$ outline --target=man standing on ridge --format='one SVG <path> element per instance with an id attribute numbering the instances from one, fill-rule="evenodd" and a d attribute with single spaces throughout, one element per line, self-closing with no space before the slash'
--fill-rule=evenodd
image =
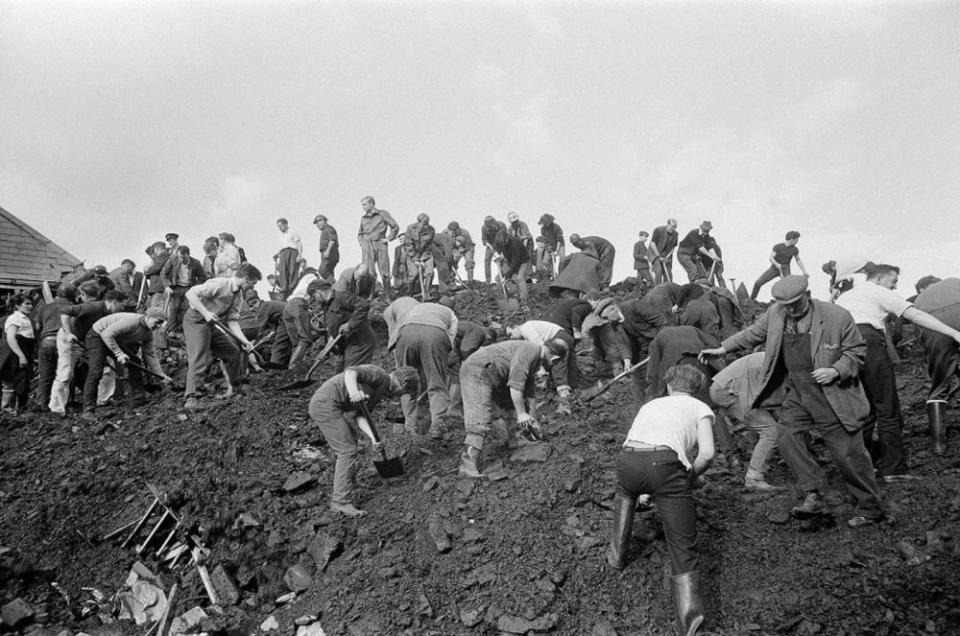
<path id="1" fill-rule="evenodd" d="M 361 250 L 361 259 L 374 275 L 378 270 L 382 281 L 384 293 L 387 298 L 392 297 L 392 288 L 390 282 L 391 271 L 388 247 L 389 242 L 395 239 L 399 231 L 399 225 L 386 210 L 380 210 L 375 207 L 375 199 L 371 196 L 366 196 L 361 201 L 364 212 L 361 218 L 358 234 L 358 239 Z"/>

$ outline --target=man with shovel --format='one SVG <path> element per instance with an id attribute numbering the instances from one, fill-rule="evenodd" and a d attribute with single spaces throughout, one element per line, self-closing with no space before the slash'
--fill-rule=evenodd
<path id="1" fill-rule="evenodd" d="M 309 401 L 308 412 L 312 422 L 317 425 L 336 457 L 330 506 L 331 510 L 352 517 L 364 516 L 366 512 L 356 506 L 353 500 L 358 451 L 358 434 L 361 430 L 370 440 L 374 452 L 382 451 L 382 443 L 374 432 L 374 423 L 368 420 L 367 415 L 383 398 L 417 395 L 419 391 L 419 374 L 415 368 L 403 366 L 390 373 L 377 366 L 364 364 L 349 367 L 325 382 L 318 388 Z"/>
<path id="2" fill-rule="evenodd" d="M 425 302 L 429 300 L 435 263 L 432 249 L 435 236 L 435 230 L 430 224 L 430 217 L 424 213 L 417 215 L 417 221 L 407 227 L 403 244 L 407 263 L 407 285 L 408 293 L 412 293 L 415 288 L 419 288 L 421 292 L 421 299 Z"/>
<path id="3" fill-rule="evenodd" d="M 96 420 L 95 412 L 99 384 L 109 356 L 114 357 L 118 366 L 124 366 L 139 352 L 140 358 L 148 371 L 162 378 L 163 382 L 171 384 L 172 380 L 162 369 L 154 347 L 153 332 L 162 326 L 166 316 L 159 307 L 149 307 L 144 314 L 121 312 L 108 315 L 96 321 L 86 336 L 89 368 L 84 387 L 82 419 L 88 421 Z M 139 365 L 130 365 L 129 378 L 133 396 L 133 406 L 141 406 L 146 403 L 143 380 Z"/>
<path id="4" fill-rule="evenodd" d="M 530 252 L 521 238 L 511 235 L 506 232 L 500 232 L 495 239 L 494 247 L 503 257 L 500 262 L 501 280 L 501 287 L 503 291 L 505 305 L 516 304 L 516 300 L 507 297 L 506 282 L 512 278 L 516 279 L 520 297 L 520 303 L 524 305 L 528 302 L 528 289 L 527 280 L 530 274 Z"/>
<path id="5" fill-rule="evenodd" d="M 575 342 L 572 334 L 558 324 L 542 320 L 529 320 L 515 327 L 507 327 L 507 333 L 510 338 L 524 340 L 531 343 L 541 345 L 557 337 L 566 343 L 568 351 L 566 356 L 557 360 L 551 369 L 551 375 L 556 386 L 558 399 L 555 413 L 559 415 L 571 415 L 570 402 L 571 390 L 578 386 L 579 380 Z"/>
<path id="6" fill-rule="evenodd" d="M 261 279 L 261 272 L 250 263 L 243 263 L 231 276 L 224 278 L 214 278 L 189 289 L 185 296 L 189 306 L 183 321 L 184 338 L 188 363 L 185 393 L 186 399 L 185 408 L 194 409 L 198 407 L 198 398 L 203 388 L 205 374 L 212 356 L 224 362 L 228 379 L 227 396 L 231 396 L 244 371 L 243 358 L 239 344 L 249 351 L 254 347 L 243 334 L 239 321 L 240 306 L 243 302 L 243 292 L 252 289 Z"/>
<path id="7" fill-rule="evenodd" d="M 306 296 L 293 298 L 284 305 L 280 324 L 271 351 L 271 359 L 265 366 L 269 368 L 295 368 L 314 340 L 310 308 L 310 303 L 322 303 L 331 292 L 331 285 L 328 279 L 316 278 L 308 284 Z"/>
<path id="8" fill-rule="evenodd" d="M 514 410 L 522 435 L 531 441 L 542 438 L 542 430 L 537 422 L 535 387 L 537 371 L 541 366 L 549 370 L 556 361 L 569 353 L 565 340 L 554 338 L 541 346 L 523 341 L 509 341 L 496 343 L 480 349 L 463 362 L 460 374 L 464 405 L 465 441 L 460 457 L 459 474 L 474 478 L 482 477 L 479 461 L 485 438 L 493 420 L 495 406 L 506 411 Z"/>

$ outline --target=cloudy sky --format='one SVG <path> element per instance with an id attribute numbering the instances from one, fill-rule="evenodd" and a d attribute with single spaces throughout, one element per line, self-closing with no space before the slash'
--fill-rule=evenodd
<path id="1" fill-rule="evenodd" d="M 865 257 L 902 265 L 906 289 L 923 274 L 959 275 L 957 221 L 960 205 L 960 3 L 658 3 L 514 3 L 62 2 L 0 2 L 0 204 L 88 263 L 115 266 L 124 256 L 145 263 L 144 247 L 172 230 L 197 252 L 204 236 L 231 230 L 254 262 L 272 270 L 277 216 L 286 216 L 305 239 L 310 260 L 317 254 L 312 216 L 326 213 L 343 238 L 343 261 L 350 265 L 360 256 L 355 239 L 361 196 L 371 194 L 404 225 L 426 211 L 438 227 L 457 219 L 476 234 L 483 216 L 515 210 L 532 226 L 542 212 L 552 212 L 566 231 L 608 237 L 618 248 L 617 278 L 630 274 L 635 235 L 675 215 L 683 232 L 709 218 L 726 256 L 728 274 L 749 283 L 764 269 L 769 249 L 790 228 L 802 232 L 801 251 L 821 296 L 825 282 L 818 266 L 830 258 Z"/>

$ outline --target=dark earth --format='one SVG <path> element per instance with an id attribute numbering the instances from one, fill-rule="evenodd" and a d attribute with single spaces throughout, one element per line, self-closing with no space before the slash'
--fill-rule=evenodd
<path id="1" fill-rule="evenodd" d="M 276 634 L 317 632 L 317 621 L 326 634 L 556 634 L 597 636 L 676 633 L 667 557 L 655 510 L 639 512 L 625 570 L 609 569 L 603 555 L 611 525 L 615 456 L 637 408 L 627 382 L 566 417 L 554 417 L 552 400 L 544 394 L 546 441 L 517 451 L 502 444 L 484 463 L 503 462 L 487 481 L 457 478 L 462 421 L 442 443 L 397 432 L 389 422 L 400 410 L 394 403 L 376 413 L 391 453 L 402 455 L 407 475 L 387 482 L 378 477 L 366 446 L 361 454 L 360 499 L 369 516 L 349 521 L 327 511 L 332 462 L 321 436 L 306 415 L 312 388 L 286 393 L 275 390 L 295 374 L 275 372 L 253 376 L 246 395 L 188 414 L 179 395 L 158 392 L 147 407 L 134 409 L 121 404 L 103 412 L 99 424 L 38 414 L 2 419 L 0 431 L 0 581 L 6 631 L 33 633 L 143 634 L 157 630 L 115 618 L 115 597 L 137 560 L 158 575 L 165 591 L 179 584 L 171 617 L 200 606 L 208 616 L 190 630 L 221 634 L 254 634 L 270 615 L 277 620 Z M 960 435 L 953 425 L 946 456 L 934 457 L 928 450 L 924 409 L 926 374 L 922 353 L 907 326 L 898 371 L 912 470 L 923 480 L 884 486 L 890 522 L 853 531 L 843 522 L 852 510 L 823 445 L 815 445 L 830 474 L 836 523 L 804 528 L 787 514 L 800 497 L 785 466 L 775 457 L 768 481 L 792 486 L 784 494 L 761 496 L 742 493 L 742 471 L 716 462 L 697 495 L 708 632 L 719 634 L 960 634 Z M 164 503 L 183 520 L 176 542 L 192 535 L 210 552 L 202 559 L 209 572 L 221 567 L 240 593 L 212 609 L 196 568 L 183 559 L 170 571 L 150 551 L 138 558 L 132 545 L 121 548 L 126 533 L 105 541 L 104 535 L 141 517 L 153 499 L 147 483 L 162 491 Z M 481 322 L 504 319 L 497 302 L 478 291 L 458 296 L 458 315 Z M 183 380 L 182 352 L 172 347 L 164 364 Z M 583 389 L 599 378 L 588 353 L 583 351 Z M 534 288 L 532 317 L 550 302 L 543 289 Z M 738 436 L 741 461 L 748 458 L 750 442 Z M 325 362 L 317 379 L 331 376 L 333 368 Z M 393 357 L 381 351 L 381 363 L 391 369 Z"/>

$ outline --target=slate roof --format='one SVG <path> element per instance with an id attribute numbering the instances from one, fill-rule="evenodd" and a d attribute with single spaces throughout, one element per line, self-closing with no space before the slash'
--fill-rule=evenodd
<path id="1" fill-rule="evenodd" d="M 76 264 L 83 262 L 66 251 L 8 211 L 0 207 L 0 285 L 25 286 L 39 285 L 43 281 L 58 281 L 63 274 L 71 272 Z"/>

